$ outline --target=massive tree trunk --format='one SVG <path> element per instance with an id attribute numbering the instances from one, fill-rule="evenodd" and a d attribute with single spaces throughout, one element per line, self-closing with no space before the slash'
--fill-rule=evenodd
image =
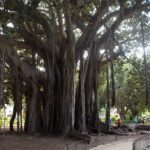
<path id="1" fill-rule="evenodd" d="M 149 82 L 148 73 L 148 67 L 147 60 L 146 51 L 145 46 L 146 48 L 145 43 L 145 39 L 144 28 L 143 17 L 141 13 L 141 29 L 142 43 L 143 51 L 144 55 L 143 53 L 144 61 L 144 71 L 145 79 L 144 77 L 145 91 L 145 99 L 147 106 L 149 103 L 149 91 L 148 80 Z"/>
<path id="2" fill-rule="evenodd" d="M 32 135 L 33 135 L 38 132 L 37 127 L 38 129 L 37 117 L 38 119 L 38 114 L 37 110 L 38 112 L 37 107 L 37 94 L 38 90 L 37 89 L 37 85 L 34 83 L 32 83 L 32 93 L 31 97 L 30 101 L 31 100 L 30 104 L 30 108 L 29 113 L 30 111 L 29 115 L 28 128 L 28 133 Z"/>
<path id="3" fill-rule="evenodd" d="M 65 48 L 65 51 L 62 58 L 63 63 L 61 64 L 63 65 L 61 69 L 62 79 L 62 93 L 60 98 L 62 99 L 62 118 L 60 122 L 60 126 L 58 128 L 60 131 L 60 133 L 67 134 L 71 133 L 74 129 L 74 125 L 75 113 L 74 115 L 75 101 L 74 81 L 75 71 L 75 47 L 74 34 L 72 28 L 72 23 L 70 13 L 70 8 L 67 8 L 67 10 L 65 10 L 66 29 L 67 36 Z M 68 7 L 70 6 L 68 5 L 67 5 Z"/>
<path id="4" fill-rule="evenodd" d="M 13 113 L 10 120 L 10 131 L 14 131 L 14 126 L 13 128 L 14 121 L 16 117 L 16 111 L 17 113 L 16 104 L 14 104 L 13 111 Z"/>
<path id="5" fill-rule="evenodd" d="M 114 75 L 115 77 L 114 73 L 114 69 L 113 56 L 113 51 L 114 50 L 110 49 L 110 64 L 111 78 L 111 94 L 112 106 L 114 106 L 116 101 L 116 97 L 115 86 L 115 79 Z"/>
<path id="6" fill-rule="evenodd" d="M 86 128 L 86 123 L 85 108 L 85 90 L 84 86 L 85 82 L 85 72 L 83 56 L 83 52 L 81 52 L 80 57 L 80 67 L 79 76 L 79 80 L 76 91 L 76 96 L 75 111 L 75 129 L 81 132 L 85 132 Z"/>
<path id="7" fill-rule="evenodd" d="M 25 107 L 25 111 L 24 109 L 25 113 L 25 116 L 24 129 L 25 132 L 28 133 L 28 130 L 29 126 L 28 128 L 29 120 L 30 108 L 31 104 L 30 106 L 32 94 L 32 88 L 30 84 L 30 83 L 27 82 L 26 84 L 27 84 L 25 87 L 25 93 L 24 91 L 25 97 L 25 105 L 26 103 Z"/>
<path id="8" fill-rule="evenodd" d="M 45 92 L 46 96 L 44 107 L 44 121 L 43 123 L 44 127 L 44 131 L 45 133 L 52 132 L 53 128 L 54 114 L 54 102 L 55 104 L 54 99 L 54 67 L 51 60 L 50 61 L 48 55 L 46 58 L 47 58 L 46 63 L 46 69 L 47 75 L 48 73 L 47 80 L 45 82 Z M 55 58 L 50 58 L 50 59 L 54 59 Z"/>
<path id="9" fill-rule="evenodd" d="M 23 94 L 22 90 L 23 86 L 22 85 L 22 79 L 20 75 L 19 74 L 19 73 L 15 67 L 13 67 L 14 70 L 12 72 L 13 80 L 12 87 L 13 85 L 12 92 L 12 93 L 14 105 L 13 113 L 10 121 L 10 129 L 11 131 L 15 130 L 13 128 L 14 121 L 17 115 L 17 131 L 19 131 L 20 127 L 21 120 L 22 106 L 22 92 Z"/>
<path id="10" fill-rule="evenodd" d="M 3 104 L 5 103 L 4 100 L 4 73 L 5 69 L 4 71 L 5 67 L 5 56 L 4 49 L 2 50 L 0 50 L 0 107 L 5 105 Z"/>
<path id="11" fill-rule="evenodd" d="M 69 133 L 72 129 L 73 131 L 74 125 L 74 106 L 75 101 L 74 84 L 74 58 L 72 58 L 72 61 L 69 55 L 69 51 L 70 49 L 68 48 L 67 52 L 66 52 L 68 56 L 65 58 L 68 58 L 68 60 L 63 59 L 63 68 L 61 72 L 62 84 L 62 92 L 59 98 L 60 98 L 61 102 L 61 106 L 60 113 L 61 111 L 61 116 L 59 116 L 60 120 L 60 122 L 58 128 L 58 132 L 59 130 L 61 134 L 62 133 L 66 134 Z"/>
<path id="12" fill-rule="evenodd" d="M 44 117 L 43 122 L 44 126 L 43 127 L 46 133 L 47 132 L 53 132 L 61 134 L 70 134 L 74 127 L 74 111 L 75 95 L 74 86 L 75 64 L 75 54 L 74 39 L 72 31 L 72 25 L 70 15 L 68 12 L 70 10 L 66 10 L 65 14 L 66 28 L 67 37 L 62 38 L 62 40 L 59 49 L 60 53 L 54 53 L 55 46 L 55 41 L 51 42 L 50 50 L 49 51 L 45 51 L 45 56 L 46 56 L 44 60 L 45 61 L 46 71 L 48 76 L 45 84 L 46 98 L 44 106 Z"/>
<path id="13" fill-rule="evenodd" d="M 106 68 L 107 66 L 106 79 L 107 84 L 106 87 L 106 117 L 105 121 L 106 125 L 106 128 L 109 133 L 110 129 L 110 85 L 109 74 L 109 70 L 108 55 L 108 50 L 106 50 L 106 54 L 107 64 Z"/>
<path id="14" fill-rule="evenodd" d="M 90 128 L 91 127 L 96 128 L 98 131 L 99 127 L 99 116 L 98 112 L 99 106 L 99 100 L 97 95 L 98 93 L 98 86 L 99 78 L 98 80 L 100 69 L 97 63 L 98 61 L 98 52 L 95 43 L 95 41 L 94 40 L 91 44 L 91 49 L 90 49 L 88 57 L 89 57 L 86 63 L 87 67 L 86 73 L 85 88 L 85 94 L 86 100 L 85 98 L 86 106 L 86 117 L 90 118 L 89 119 Z"/>

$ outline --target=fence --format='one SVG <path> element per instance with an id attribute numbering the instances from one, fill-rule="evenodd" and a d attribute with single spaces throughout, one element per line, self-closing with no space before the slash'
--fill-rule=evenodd
<path id="1" fill-rule="evenodd" d="M 90 143 L 89 144 L 88 140 L 85 140 L 77 142 L 74 143 L 69 145 L 69 144 L 65 146 L 66 147 L 62 150 L 89 150 L 100 145 L 100 143 L 102 136 L 98 136 L 94 137 L 92 142 Z M 111 138 L 110 142 L 109 139 L 108 140 L 106 135 L 106 139 L 104 139 L 109 141 L 108 143 L 114 142 L 117 141 L 127 141 L 128 137 L 127 135 L 121 136 L 123 135 L 119 135 L 115 134 L 117 135 L 112 135 Z M 101 144 L 103 145 L 102 142 Z"/>
<path id="2" fill-rule="evenodd" d="M 137 139 L 133 142 L 133 150 L 150 150 L 150 134 L 147 134 Z"/>
<path id="3" fill-rule="evenodd" d="M 66 147 L 62 150 L 89 150 L 93 147 L 95 147 L 99 144 L 97 142 L 97 138 L 96 136 L 90 144 L 88 140 L 85 140 L 73 143 L 74 144 L 66 145 Z"/>

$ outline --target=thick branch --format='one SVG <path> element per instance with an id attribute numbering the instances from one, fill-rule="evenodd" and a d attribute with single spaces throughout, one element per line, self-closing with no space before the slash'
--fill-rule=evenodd
<path id="1" fill-rule="evenodd" d="M 139 13 L 139 12 L 145 8 L 146 8 L 150 7 L 150 3 L 146 3 L 144 4 L 139 6 L 138 4 L 138 6 L 136 5 L 133 7 L 124 9 L 123 15 L 122 13 L 118 18 L 112 25 L 109 29 L 109 30 L 108 30 L 104 33 L 102 37 L 100 37 L 97 41 L 97 47 L 98 49 L 102 47 L 105 47 L 106 42 L 109 36 L 107 35 L 109 35 L 111 30 L 112 33 L 116 32 L 115 31 L 122 22 L 123 20 L 127 19 L 132 16 Z"/>
<path id="2" fill-rule="evenodd" d="M 76 44 L 76 61 L 77 61 L 79 57 L 80 51 L 88 47 L 96 33 L 98 23 L 101 19 L 103 15 L 107 12 L 107 8 L 109 7 L 105 6 L 104 8 L 99 7 L 97 11 L 93 17 L 91 19 L 88 25 L 84 31 L 81 36 L 78 40 Z"/>
<path id="3" fill-rule="evenodd" d="M 1 37 L 0 38 L 0 51 L 3 50 L 5 50 L 5 53 L 8 58 L 11 62 L 18 70 L 22 75 L 25 80 L 30 80 L 28 79 L 35 81 L 41 81 L 46 79 L 46 73 L 44 72 L 42 72 L 28 64 L 21 61 L 21 60 L 13 48 L 13 45 L 10 43 L 5 39 Z"/>

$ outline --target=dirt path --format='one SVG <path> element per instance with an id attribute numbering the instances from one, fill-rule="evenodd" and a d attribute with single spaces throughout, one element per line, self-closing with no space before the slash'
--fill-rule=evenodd
<path id="1" fill-rule="evenodd" d="M 83 150 L 90 149 L 99 145 L 103 145 L 117 141 L 116 140 L 116 136 L 114 135 L 101 135 L 97 137 L 95 137 L 95 141 L 93 143 L 89 144 L 86 144 L 88 143 L 78 141 L 75 139 L 70 138 L 66 137 L 60 137 L 52 136 L 42 137 L 40 136 L 35 138 L 24 135 L 16 135 L 12 134 L 14 135 L 0 135 L 0 150 L 41 150 L 65 150 L 65 147 L 67 150 L 67 144 L 68 146 L 68 150 Z M 134 133 L 129 136 L 118 136 L 117 139 L 118 142 L 123 140 L 125 141 L 128 139 L 137 137 L 138 136 Z M 121 148 L 125 146 L 124 145 L 120 143 L 120 149 L 123 150 L 125 150 Z M 108 149 L 109 147 L 109 145 L 107 149 L 100 149 L 101 150 L 113 150 L 111 146 L 111 149 Z M 130 150 L 130 149 L 126 147 L 126 150 Z M 116 150 L 118 150 L 117 149 L 113 149 Z M 114 147 L 115 148 L 115 144 Z"/>
<path id="2" fill-rule="evenodd" d="M 124 141 L 116 142 L 109 144 L 101 146 L 96 147 L 98 148 L 94 148 L 91 150 L 132 150 L 132 144 L 134 140 L 135 139 L 131 139 L 131 140 Z"/>

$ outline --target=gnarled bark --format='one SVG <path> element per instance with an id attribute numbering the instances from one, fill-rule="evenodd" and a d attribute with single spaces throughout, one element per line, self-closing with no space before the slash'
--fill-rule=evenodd
<path id="1" fill-rule="evenodd" d="M 5 53 L 3 49 L 1 49 L 0 54 L 0 108 L 2 105 L 3 107 L 5 103 L 4 100 L 4 78 L 5 64 Z"/>

